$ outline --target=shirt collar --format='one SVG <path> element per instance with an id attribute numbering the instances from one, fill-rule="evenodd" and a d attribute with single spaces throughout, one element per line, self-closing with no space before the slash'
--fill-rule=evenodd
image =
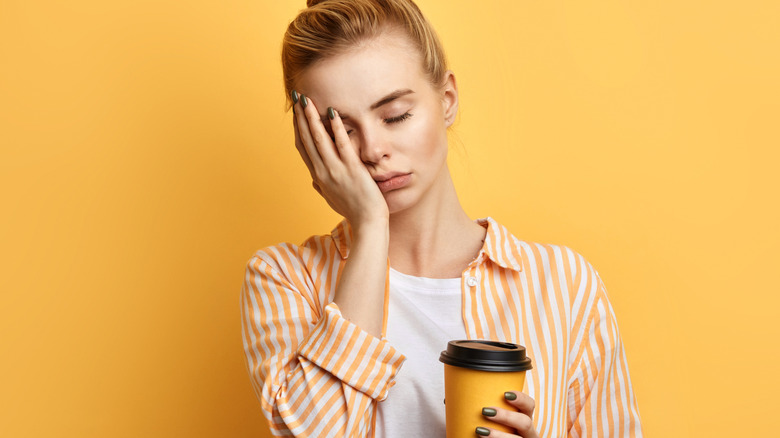
<path id="1" fill-rule="evenodd" d="M 486 234 L 484 243 L 479 258 L 483 253 L 493 262 L 504 268 L 514 270 L 518 272 L 522 270 L 522 252 L 517 239 L 506 228 L 490 217 L 485 218 L 477 219 L 477 223 L 486 228 Z"/>
<path id="2" fill-rule="evenodd" d="M 478 224 L 486 228 L 486 234 L 483 246 L 476 260 L 480 261 L 485 256 L 495 263 L 504 268 L 514 270 L 518 272 L 522 270 L 521 251 L 518 240 L 503 226 L 490 217 L 475 220 Z M 347 221 L 343 220 L 331 231 L 331 236 L 338 251 L 342 259 L 348 259 L 350 245 L 352 238 L 352 231 Z"/>
<path id="3" fill-rule="evenodd" d="M 345 218 L 331 232 L 331 236 L 342 259 L 347 259 L 348 257 L 350 244 L 352 239 L 352 230 Z"/>

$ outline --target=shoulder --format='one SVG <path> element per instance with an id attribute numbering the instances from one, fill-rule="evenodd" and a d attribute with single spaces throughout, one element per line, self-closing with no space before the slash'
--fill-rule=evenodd
<path id="1" fill-rule="evenodd" d="M 597 271 L 589 261 L 578 251 L 568 246 L 559 244 L 535 242 L 521 239 L 511 233 L 504 227 L 491 218 L 487 218 L 488 228 L 488 234 L 494 234 L 492 246 L 498 249 L 492 251 L 498 261 L 510 267 L 514 264 L 522 274 L 523 271 L 531 282 L 549 285 L 557 285 L 553 288 L 567 294 L 574 299 L 583 299 L 587 296 L 591 297 L 603 292 L 603 285 Z"/>
<path id="2" fill-rule="evenodd" d="M 523 269 L 548 269 L 553 268 L 557 271 L 563 271 L 570 273 L 573 277 L 586 270 L 593 270 L 592 266 L 583 255 L 570 247 L 558 244 L 537 242 L 522 239 L 513 234 L 504 226 L 491 217 L 478 220 L 487 227 L 487 234 L 488 252 L 495 254 L 495 258 L 508 264 L 517 264 Z"/>
<path id="3" fill-rule="evenodd" d="M 307 271 L 312 266 L 334 258 L 342 258 L 343 249 L 346 245 L 344 241 L 345 227 L 344 223 L 340 223 L 330 234 L 312 235 L 300 244 L 285 242 L 259 249 L 253 255 L 247 262 L 247 271 L 256 271 L 270 269 L 275 271 L 289 274 L 295 272 Z"/>

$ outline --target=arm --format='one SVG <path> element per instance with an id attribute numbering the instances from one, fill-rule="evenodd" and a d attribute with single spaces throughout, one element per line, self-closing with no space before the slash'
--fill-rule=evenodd
<path id="1" fill-rule="evenodd" d="M 247 363 L 254 387 L 274 434 L 300 436 L 365 436 L 372 424 L 375 401 L 384 399 L 404 358 L 385 341 L 373 336 L 343 317 L 337 304 L 329 303 L 321 313 L 313 303 L 318 301 L 304 289 L 307 283 L 295 253 L 284 247 L 277 247 L 275 254 L 261 252 L 249 261 L 242 292 L 242 329 Z"/>
<path id="2" fill-rule="evenodd" d="M 383 331 L 385 294 L 389 239 L 389 214 L 386 201 L 356 151 L 338 113 L 330 107 L 327 112 L 333 137 L 328 134 L 315 104 L 312 100 L 293 91 L 294 108 L 295 144 L 312 177 L 314 187 L 335 211 L 344 216 L 353 228 L 354 239 L 349 257 L 335 292 L 334 301 L 342 310 L 344 316 L 375 336 L 381 336 Z"/>
<path id="3" fill-rule="evenodd" d="M 301 274 L 306 271 L 296 253 L 260 256 L 249 262 L 244 289 L 244 336 L 250 372 L 274 433 L 299 436 L 346 436 L 365 435 L 373 424 L 374 401 L 384 399 L 403 358 L 380 337 L 383 330 L 385 287 L 389 238 L 387 205 L 380 191 L 359 157 L 337 113 L 331 109 L 327 112 L 334 137 L 329 135 L 313 102 L 293 91 L 295 136 L 295 145 L 311 174 L 314 187 L 335 211 L 343 215 L 352 226 L 353 238 L 349 257 L 340 272 L 331 303 L 319 310 L 320 297 L 331 297 L 331 291 L 313 291 L 311 279 Z M 329 274 L 323 271 L 318 274 L 321 288 L 323 277 Z"/>
<path id="4" fill-rule="evenodd" d="M 580 289 L 585 288 L 587 312 L 582 324 L 573 331 L 577 348 L 575 359 L 569 372 L 570 377 L 568 389 L 569 437 L 642 437 L 640 421 L 636 398 L 633 393 L 625 352 L 619 333 L 614 312 L 608 299 L 604 285 L 591 265 L 579 256 L 579 267 L 577 275 L 580 279 Z"/>

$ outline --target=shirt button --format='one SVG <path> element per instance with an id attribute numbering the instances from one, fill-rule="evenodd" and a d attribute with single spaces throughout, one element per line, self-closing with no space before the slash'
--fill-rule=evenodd
<path id="1" fill-rule="evenodd" d="M 471 287 L 473 287 L 477 286 L 478 283 L 477 278 L 473 277 L 468 277 L 467 280 L 467 285 Z"/>

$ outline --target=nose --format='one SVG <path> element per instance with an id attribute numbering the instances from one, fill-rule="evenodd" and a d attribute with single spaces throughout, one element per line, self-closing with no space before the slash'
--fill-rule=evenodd
<path id="1" fill-rule="evenodd" d="M 368 130 L 363 130 L 360 140 L 359 149 L 360 158 L 365 164 L 378 165 L 382 160 L 390 157 L 392 148 L 389 139 L 377 132 Z"/>

